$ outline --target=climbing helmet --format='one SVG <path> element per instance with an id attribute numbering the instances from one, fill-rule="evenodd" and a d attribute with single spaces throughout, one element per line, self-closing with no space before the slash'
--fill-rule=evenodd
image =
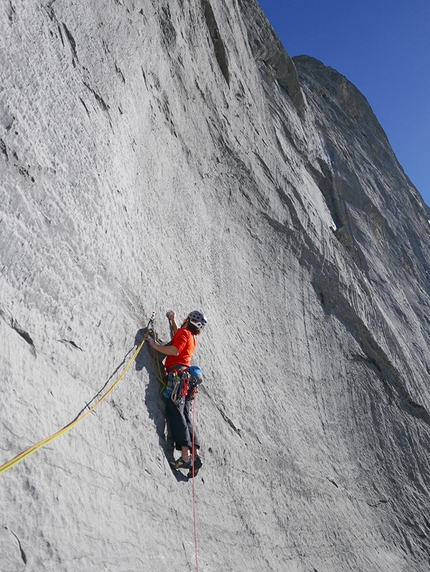
<path id="1" fill-rule="evenodd" d="M 207 319 L 203 313 L 199 311 L 192 311 L 188 316 L 190 323 L 194 325 L 199 331 L 203 330 L 207 322 Z"/>

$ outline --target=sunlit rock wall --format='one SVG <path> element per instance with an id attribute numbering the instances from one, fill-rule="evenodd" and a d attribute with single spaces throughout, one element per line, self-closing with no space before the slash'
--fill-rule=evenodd
<path id="1" fill-rule="evenodd" d="M 165 342 L 170 338 L 164 311 L 173 307 L 181 320 L 192 309 L 202 309 L 210 320 L 194 355 L 206 378 L 195 404 L 204 464 L 195 482 L 199 566 L 204 571 L 371 572 L 428 572 L 430 526 L 429 477 L 429 211 L 398 163 L 384 133 L 363 96 L 339 73 L 306 56 L 291 60 L 254 0 L 192 1 L 90 0 L 81 3 L 58 1 L 3 2 L 1 10 L 0 67 L 0 372 L 0 464 L 71 422 L 116 379 L 131 356 L 136 336 L 156 310 L 156 331 Z M 102 405 L 73 429 L 1 476 L 0 570 L 9 571 L 98 572 L 195 570 L 195 552 L 191 484 L 172 473 L 167 462 L 162 397 L 145 347 L 136 362 Z"/>

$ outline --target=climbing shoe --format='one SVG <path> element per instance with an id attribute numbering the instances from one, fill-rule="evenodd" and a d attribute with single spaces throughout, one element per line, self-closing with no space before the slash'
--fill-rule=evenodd
<path id="1" fill-rule="evenodd" d="M 197 455 L 194 461 L 194 477 L 197 476 L 199 470 L 202 466 L 203 463 L 202 462 L 201 458 L 198 456 Z M 193 477 L 193 468 L 192 465 L 187 475 L 188 480 L 189 479 Z"/>
<path id="2" fill-rule="evenodd" d="M 176 470 L 181 469 L 189 469 L 191 466 L 192 462 L 191 458 L 187 461 L 186 461 L 181 457 L 174 463 L 174 467 Z"/>

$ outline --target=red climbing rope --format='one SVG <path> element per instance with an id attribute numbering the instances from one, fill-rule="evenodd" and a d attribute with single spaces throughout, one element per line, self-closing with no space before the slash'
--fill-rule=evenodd
<path id="1" fill-rule="evenodd" d="M 194 429 L 195 425 L 195 417 L 196 399 L 196 395 L 193 400 L 192 421 L 192 505 L 193 509 L 194 531 L 194 540 L 195 552 L 196 568 L 196 572 L 198 572 L 199 566 L 198 556 L 197 533 L 197 519 L 196 506 L 195 483 L 194 469 L 195 449 L 195 433 Z"/>

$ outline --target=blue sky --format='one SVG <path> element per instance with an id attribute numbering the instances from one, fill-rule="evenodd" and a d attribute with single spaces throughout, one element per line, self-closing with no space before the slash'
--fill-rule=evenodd
<path id="1" fill-rule="evenodd" d="M 259 0 L 260 5 L 280 38 L 290 56 L 305 54 L 315 57 L 347 77 L 366 97 L 387 135 L 401 165 L 428 205 L 430 205 L 430 0 Z"/>

